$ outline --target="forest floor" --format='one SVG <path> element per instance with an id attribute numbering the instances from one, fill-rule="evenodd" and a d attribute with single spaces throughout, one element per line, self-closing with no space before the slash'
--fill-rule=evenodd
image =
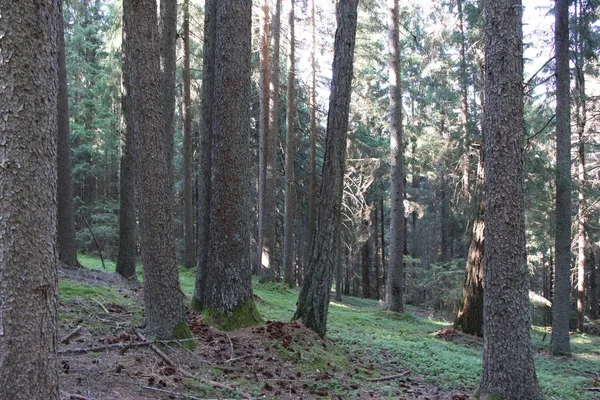
<path id="1" fill-rule="evenodd" d="M 481 369 L 482 340 L 453 330 L 450 322 L 428 310 L 409 307 L 406 313 L 399 315 L 384 311 L 376 301 L 347 297 L 341 303 L 331 302 L 327 338 L 323 340 L 297 322 L 288 322 L 295 309 L 298 292 L 277 284 L 254 284 L 255 301 L 266 322 L 262 326 L 226 333 L 202 323 L 198 314 L 189 312 L 188 319 L 195 339 L 181 343 L 157 343 L 154 348 L 167 355 L 164 359 L 137 335 L 143 323 L 142 291 L 137 283 L 124 281 L 114 273 L 114 263 L 107 262 L 107 270 L 102 270 L 99 260 L 83 255 L 80 260 L 86 269 L 60 268 L 59 273 L 60 309 L 59 362 L 62 399 L 74 400 L 248 398 L 282 399 L 315 398 L 350 399 L 470 399 L 477 386 Z M 553 358 L 548 355 L 549 335 L 544 328 L 535 327 L 533 339 L 538 377 L 547 399 L 595 399 L 599 394 L 595 389 L 600 386 L 600 337 L 588 335 L 572 335 L 573 357 Z M 193 293 L 194 271 L 180 270 L 181 286 L 188 297 Z"/>

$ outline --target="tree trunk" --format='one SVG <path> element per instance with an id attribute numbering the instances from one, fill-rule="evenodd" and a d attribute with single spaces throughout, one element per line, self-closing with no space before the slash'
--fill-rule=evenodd
<path id="1" fill-rule="evenodd" d="M 463 174 L 461 180 L 461 185 L 464 196 L 470 200 L 471 192 L 470 188 L 471 182 L 471 156 L 469 152 L 471 141 L 470 135 L 469 118 L 468 95 L 468 77 L 466 53 L 466 41 L 464 25 L 463 0 L 457 0 L 458 17 L 460 40 L 459 48 L 460 54 L 460 79 L 461 101 L 461 110 L 460 114 L 461 118 L 462 138 L 461 137 L 462 144 L 461 148 L 467 149 L 466 160 L 463 161 Z"/>
<path id="2" fill-rule="evenodd" d="M 322 180 L 320 189 L 317 226 L 310 259 L 305 276 L 305 283 L 301 290 L 296 311 L 293 319 L 301 319 L 304 324 L 321 336 L 325 336 L 330 291 L 334 266 L 337 262 L 338 250 L 336 246 L 339 242 L 342 198 L 349 110 L 353 72 L 353 62 L 357 20 L 358 0 L 348 0 L 337 4 L 337 20 L 338 26 L 336 31 L 334 49 L 333 73 L 330 96 Z"/>
<path id="3" fill-rule="evenodd" d="M 478 165 L 475 198 L 477 202 L 477 209 L 473 226 L 473 231 L 472 238 L 467 258 L 466 272 L 460 308 L 455 322 L 454 327 L 468 334 L 479 336 L 483 336 L 483 309 L 484 293 L 483 289 L 484 269 L 484 152 L 482 147 L 480 153 L 480 160 Z"/>
<path id="4" fill-rule="evenodd" d="M 485 220 L 484 235 L 485 239 L 484 260 L 484 347 L 482 372 L 479 394 L 479 399 L 524 399 L 533 400 L 542 398 L 535 371 L 531 341 L 531 320 L 529 298 L 529 273 L 526 259 L 523 172 L 524 149 L 523 142 L 523 89 L 522 9 L 520 0 L 484 0 L 485 86 L 485 112 L 483 126 L 485 137 Z"/>
<path id="5" fill-rule="evenodd" d="M 183 218 L 184 250 L 184 268 L 191 268 L 195 266 L 194 227 L 193 188 L 193 180 L 192 176 L 193 166 L 193 144 L 191 123 L 192 119 L 191 92 L 190 65 L 190 40 L 189 17 L 189 0 L 184 0 L 183 5 L 183 43 L 184 49 L 183 82 L 183 155 L 183 199 L 184 197 Z"/>
<path id="6" fill-rule="evenodd" d="M 57 143 L 58 151 L 57 155 L 58 169 L 58 191 L 57 195 L 58 211 L 58 230 L 57 243 L 59 259 L 66 264 L 72 267 L 79 267 L 77 256 L 77 245 L 75 237 L 75 224 L 74 219 L 75 213 L 71 157 L 71 142 L 69 120 L 69 113 L 67 89 L 67 76 L 63 20 L 61 12 L 58 24 L 59 29 L 57 38 L 58 42 L 58 130 Z"/>
<path id="7" fill-rule="evenodd" d="M 389 21 L 388 32 L 388 38 L 390 54 L 389 64 L 390 98 L 390 159 L 391 163 L 390 170 L 391 174 L 390 227 L 390 252 L 386 290 L 386 300 L 388 309 L 395 312 L 403 312 L 403 273 L 404 209 L 403 201 L 404 193 L 404 171 L 402 113 L 401 91 L 399 33 L 399 21 L 398 0 L 388 0 Z"/>
<path id="8" fill-rule="evenodd" d="M 338 237 L 338 243 L 336 244 L 338 249 L 338 256 L 336 260 L 335 269 L 336 290 L 335 299 L 338 302 L 342 302 L 342 298 L 343 284 L 342 279 L 343 281 L 343 261 L 345 258 L 345 252 L 341 250 L 343 245 L 342 240 L 342 236 L 341 233 Z"/>
<path id="9" fill-rule="evenodd" d="M 596 255 L 593 249 L 590 254 L 590 266 L 591 270 L 590 275 L 590 291 L 589 296 L 591 305 L 590 306 L 591 319 L 594 320 L 598 319 L 599 315 L 599 306 L 598 277 L 597 278 L 598 264 L 596 259 Z"/>
<path id="10" fill-rule="evenodd" d="M 263 20 L 261 36 L 259 99 L 260 106 L 259 115 L 259 171 L 258 194 L 258 235 L 257 264 L 262 282 L 274 281 L 275 275 L 272 261 L 274 220 L 273 221 L 275 203 L 274 202 L 272 158 L 273 154 L 271 137 L 275 132 L 270 132 L 271 119 L 270 110 L 270 94 L 269 15 L 269 7 L 268 0 L 264 1 L 263 8 Z M 269 176 L 269 186 L 267 186 L 267 173 Z M 279 20 L 273 23 L 278 24 Z M 274 93 L 278 98 L 278 93 Z"/>
<path id="11" fill-rule="evenodd" d="M 316 226 L 317 186 L 316 152 L 317 130 L 317 124 L 316 113 L 317 109 L 316 96 L 317 82 L 316 45 L 316 25 L 315 0 L 312 0 L 311 5 L 311 72 L 310 113 L 310 172 L 309 195 L 308 235 L 308 241 L 306 247 L 306 255 L 307 261 L 310 257 L 310 253 L 313 239 L 315 234 Z"/>
<path id="12" fill-rule="evenodd" d="M 290 35 L 290 48 L 288 66 L 287 97 L 287 130 L 285 160 L 286 164 L 285 171 L 285 179 L 286 183 L 285 200 L 284 236 L 283 257 L 284 281 L 291 287 L 295 287 L 294 273 L 293 275 L 295 261 L 294 240 L 295 199 L 294 176 L 294 166 L 296 149 L 295 142 L 295 127 L 294 129 L 296 100 L 295 99 L 295 55 L 294 0 L 292 0 L 289 17 Z"/>
<path id="13" fill-rule="evenodd" d="M 130 89 L 131 85 L 131 70 L 132 66 L 131 59 L 132 52 L 131 39 L 128 35 L 123 34 L 122 41 L 122 96 L 121 100 L 124 125 L 121 135 L 120 184 L 119 199 L 120 203 L 119 216 L 119 247 L 116 268 L 116 272 L 127 279 L 136 276 L 136 198 L 135 177 L 136 173 L 134 139 L 139 133 L 136 122 Z M 130 4 L 123 4 L 123 28 L 131 26 L 131 13 L 128 8 Z"/>
<path id="14" fill-rule="evenodd" d="M 225 330 L 235 329 L 252 325 L 261 320 L 252 298 L 251 263 L 251 254 L 255 254 L 250 248 L 250 217 L 248 213 L 251 189 L 249 139 L 250 131 L 251 43 L 251 0 L 224 0 L 216 3 L 215 56 L 212 163 L 212 194 L 210 202 L 210 233 L 209 266 L 206 271 L 203 318 Z"/>
<path id="15" fill-rule="evenodd" d="M 370 252 L 371 242 L 371 238 L 363 244 L 361 251 L 361 266 L 362 278 L 361 282 L 362 286 L 362 297 L 367 299 L 371 297 L 370 285 L 371 285 L 370 277 L 371 257 Z"/>
<path id="16" fill-rule="evenodd" d="M 214 92 L 215 68 L 216 26 L 217 22 L 216 7 L 216 0 L 205 0 L 203 76 L 202 81 L 202 108 L 200 128 L 200 160 L 198 188 L 198 219 L 197 264 L 195 288 L 191 306 L 198 311 L 202 311 L 205 291 L 206 276 L 210 268 L 209 264 L 211 203 L 212 185 L 212 156 Z"/>
<path id="17" fill-rule="evenodd" d="M 379 211 L 379 201 L 374 201 L 373 218 L 373 229 L 372 234 L 374 238 L 374 259 L 375 257 L 374 266 L 375 292 L 375 297 L 378 301 L 381 297 L 381 281 L 380 262 L 379 229 L 379 217 L 378 219 Z"/>
<path id="18" fill-rule="evenodd" d="M 172 196 L 172 170 L 169 166 L 169 136 L 165 132 L 167 126 L 163 117 L 166 109 L 164 96 L 161 77 L 159 52 L 156 44 L 158 36 L 156 0 L 124 0 L 124 9 L 131 13 L 131 19 L 125 18 L 131 25 L 124 25 L 125 33 L 131 40 L 131 49 L 130 87 L 127 91 L 130 96 L 136 119 L 134 122 L 139 129 L 136 133 L 136 163 L 139 167 L 137 176 L 140 217 L 140 237 L 142 254 L 144 281 L 144 296 L 146 329 L 150 337 L 171 338 L 188 337 L 190 333 L 187 323 L 182 293 L 180 289 L 175 250 L 171 196 Z"/>
<path id="19" fill-rule="evenodd" d="M 2 79 L 0 94 L 0 107 L 3 117 L 0 121 L 0 141 L 2 148 L 0 159 L 0 313 L 0 398 L 10 400 L 59 399 L 56 351 L 57 313 L 57 272 L 58 255 L 56 251 L 57 219 L 57 140 L 58 128 L 57 113 L 59 84 L 58 61 L 61 9 L 61 1 L 25 1 L 3 3 L 0 21 L 0 47 L 4 57 L 0 64 L 0 75 Z"/>
<path id="20" fill-rule="evenodd" d="M 566 355 L 571 354 L 569 334 L 571 258 L 571 141 L 570 114 L 570 86 L 569 53 L 568 0 L 555 0 L 555 47 L 556 69 L 556 169 L 556 202 L 555 251 L 556 255 L 555 278 L 555 296 L 552 303 L 552 329 L 550 351 L 552 355 Z"/>

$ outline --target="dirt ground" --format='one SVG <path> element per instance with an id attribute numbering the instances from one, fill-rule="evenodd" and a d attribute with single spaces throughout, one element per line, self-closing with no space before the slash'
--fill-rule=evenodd
<path id="1" fill-rule="evenodd" d="M 203 323 L 197 313 L 188 313 L 189 324 L 194 336 L 195 349 L 190 350 L 180 343 L 156 343 L 155 350 L 136 334 L 144 331 L 134 325 L 135 315 L 140 315 L 142 291 L 135 282 L 126 282 L 116 275 L 99 271 L 62 268 L 59 277 L 74 281 L 116 289 L 123 297 L 132 300 L 131 309 L 115 303 L 104 303 L 91 299 L 59 305 L 62 317 L 59 335 L 59 373 L 62 399 L 85 400 L 199 399 L 212 398 L 313 399 L 321 398 L 344 399 L 439 399 L 462 400 L 471 398 L 462 391 L 442 391 L 407 370 L 381 370 L 371 363 L 361 363 L 360 353 L 349 358 L 352 367 L 335 365 L 335 362 L 326 362 L 321 369 L 310 371 L 303 369 L 303 357 L 316 350 L 337 351 L 336 343 L 322 339 L 297 322 L 267 321 L 266 325 L 228 333 L 219 331 Z M 166 359 L 158 353 L 167 354 Z M 446 339 L 452 335 L 444 333 Z"/>

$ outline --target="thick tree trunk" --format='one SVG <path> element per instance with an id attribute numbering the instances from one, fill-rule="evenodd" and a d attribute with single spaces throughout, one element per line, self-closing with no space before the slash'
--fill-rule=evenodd
<path id="1" fill-rule="evenodd" d="M 478 166 L 475 198 L 478 203 L 473 229 L 472 238 L 467 258 L 466 271 L 460 308 L 455 322 L 454 327 L 466 333 L 479 336 L 483 336 L 483 308 L 484 294 L 483 289 L 484 267 L 484 171 L 483 148 L 480 152 L 480 160 Z"/>
<path id="2" fill-rule="evenodd" d="M 304 324 L 321 336 L 325 336 L 330 290 L 333 276 L 333 269 L 337 262 L 340 224 L 349 111 L 353 70 L 353 62 L 357 20 L 358 0 L 348 0 L 337 4 L 337 26 L 334 48 L 333 75 L 331 87 L 322 179 L 320 190 L 317 226 L 310 260 L 307 268 L 305 282 L 300 294 L 294 319 L 301 319 Z"/>
<path id="3" fill-rule="evenodd" d="M 264 1 L 263 8 L 263 19 L 260 48 L 260 68 L 259 101 L 260 106 L 259 115 L 259 168 L 258 191 L 258 235 L 257 264 L 262 282 L 274 281 L 275 275 L 272 260 L 272 253 L 274 249 L 273 237 L 274 209 L 275 205 L 274 201 L 273 182 L 272 176 L 273 172 L 272 164 L 271 137 L 276 132 L 270 133 L 271 120 L 270 115 L 270 84 L 269 23 L 269 7 L 268 0 Z M 269 186 L 267 186 L 267 173 L 270 174 Z"/>
<path id="4" fill-rule="evenodd" d="M 531 341 L 531 320 L 529 298 L 529 273 L 526 260 L 523 176 L 524 147 L 523 142 L 523 74 L 522 9 L 520 0 L 484 0 L 485 76 L 485 112 L 483 126 L 485 137 L 485 182 L 484 321 L 484 347 L 482 372 L 479 394 L 479 399 L 524 399 L 533 400 L 542 398 L 535 371 Z"/>
<path id="5" fill-rule="evenodd" d="M 57 155 L 58 169 L 58 232 L 57 243 L 59 259 L 66 264 L 73 267 L 79 267 L 77 256 L 77 245 L 75 235 L 75 226 L 74 217 L 75 213 L 71 157 L 71 143 L 69 121 L 69 112 L 67 92 L 67 76 L 63 19 L 61 14 L 59 19 L 58 44 L 58 75 L 59 79 L 58 94 L 58 132 L 57 141 L 58 151 Z"/>
<path id="6" fill-rule="evenodd" d="M 295 127 L 294 127 L 296 107 L 295 92 L 295 55 L 294 0 L 292 0 L 289 17 L 290 35 L 290 48 L 288 66 L 287 97 L 287 129 L 285 159 L 286 164 L 285 171 L 286 190 L 285 195 L 284 240 L 283 255 L 284 281 L 291 287 L 295 287 L 294 273 L 295 257 L 294 240 L 295 228 L 294 230 L 295 209 L 294 166 L 296 149 L 295 140 Z"/>
<path id="7" fill-rule="evenodd" d="M 119 216 L 119 247 L 116 268 L 116 272 L 127 279 L 136 276 L 136 199 L 135 176 L 136 171 L 135 160 L 134 138 L 138 133 L 132 100 L 132 96 L 129 90 L 131 86 L 130 70 L 132 66 L 131 61 L 131 38 L 124 32 L 122 40 L 122 96 L 121 100 L 124 125 L 121 135 L 120 184 L 119 199 L 120 203 Z M 128 3 L 123 5 L 123 27 L 132 25 L 131 16 Z"/>
<path id="8" fill-rule="evenodd" d="M 388 32 L 388 38 L 390 54 L 389 65 L 390 95 L 390 159 L 391 163 L 390 170 L 391 174 L 390 227 L 390 252 L 386 290 L 386 300 L 388 309 L 397 312 L 403 312 L 403 259 L 404 227 L 404 207 L 403 203 L 404 193 L 404 170 L 401 91 L 399 33 L 399 21 L 398 0 L 388 0 L 389 21 Z"/>
<path id="9" fill-rule="evenodd" d="M 212 173 L 212 148 L 215 66 L 216 24 L 216 0 L 205 0 L 203 76 L 202 81 L 202 108 L 200 130 L 200 159 L 198 189 L 198 218 L 197 261 L 196 280 L 192 307 L 198 311 L 202 311 L 205 291 L 206 276 L 210 268 L 209 262 L 211 205 L 212 183 L 211 177 Z"/>
<path id="10" fill-rule="evenodd" d="M 212 163 L 212 194 L 210 202 L 210 234 L 209 267 L 206 271 L 203 318 L 225 330 L 235 329 L 255 324 L 261 320 L 252 298 L 251 261 L 253 252 L 250 248 L 250 217 L 248 213 L 251 189 L 249 141 L 251 68 L 251 0 L 224 0 L 216 3 L 215 56 Z"/>
<path id="11" fill-rule="evenodd" d="M 317 82 L 316 45 L 316 25 L 315 0 L 312 0 L 311 5 L 311 71 L 310 112 L 310 171 L 309 194 L 308 234 L 308 239 L 306 247 L 306 256 L 307 262 L 310 257 L 311 248 L 316 229 L 317 186 L 316 150 L 317 132 L 317 122 L 316 113 L 317 109 L 316 96 Z"/>
<path id="12" fill-rule="evenodd" d="M 556 202 L 555 251 L 556 255 L 555 278 L 555 295 L 552 302 L 552 329 L 550 351 L 552 355 L 566 355 L 571 353 L 569 334 L 571 257 L 571 139 L 570 116 L 570 85 L 569 52 L 568 0 L 555 0 L 555 42 L 556 76 L 556 153 L 557 160 L 556 173 Z"/>
<path id="13" fill-rule="evenodd" d="M 136 119 L 134 122 L 139 129 L 136 136 L 136 163 L 139 167 L 137 179 L 140 216 L 140 234 L 144 279 L 144 296 L 146 329 L 150 337 L 173 338 L 189 336 L 190 332 L 187 323 L 182 293 L 179 286 L 175 249 L 171 198 L 172 194 L 172 170 L 169 166 L 169 135 L 165 134 L 166 125 L 163 116 L 166 106 L 160 102 L 165 100 L 161 90 L 166 90 L 161 84 L 160 58 L 157 46 L 158 30 L 156 0 L 125 0 L 124 4 L 131 14 L 131 19 L 126 18 L 125 33 L 131 40 L 131 51 L 130 86 L 128 90 Z"/>
<path id="14" fill-rule="evenodd" d="M 183 82 L 183 102 L 182 106 L 183 116 L 183 194 L 184 201 L 183 208 L 184 262 L 184 268 L 192 268 L 195 264 L 195 250 L 194 241 L 195 237 L 194 226 L 193 187 L 193 180 L 192 176 L 193 166 L 193 144 L 191 123 L 192 119 L 191 92 L 190 65 L 190 39 L 189 16 L 189 0 L 184 0 L 183 5 L 183 43 L 184 49 Z"/>
<path id="15" fill-rule="evenodd" d="M 57 227 L 57 140 L 58 128 L 57 113 L 59 84 L 58 63 L 59 21 L 62 17 L 60 1 L 24 1 L 3 3 L 0 21 L 0 47 L 4 57 L 0 64 L 0 74 L 2 81 L 0 93 L 0 108 L 3 116 L 0 120 L 0 141 L 2 148 L 0 159 L 0 289 L 0 399 L 15 400 L 46 399 L 59 400 L 56 352 L 57 312 L 57 272 L 58 255 L 56 251 Z"/>

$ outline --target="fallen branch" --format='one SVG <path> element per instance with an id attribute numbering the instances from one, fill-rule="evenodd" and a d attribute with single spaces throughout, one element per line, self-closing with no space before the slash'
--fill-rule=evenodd
<path id="1" fill-rule="evenodd" d="M 600 388 L 591 387 L 589 388 L 583 388 L 584 391 L 599 392 L 600 392 Z"/>
<path id="2" fill-rule="evenodd" d="M 75 336 L 78 335 L 83 326 L 79 325 L 78 326 L 61 340 L 61 343 L 66 344 L 68 344 L 69 340 Z"/>
<path id="3" fill-rule="evenodd" d="M 385 381 L 394 379 L 405 376 L 411 372 L 407 370 L 403 372 L 398 374 L 392 375 L 376 378 L 372 378 L 366 379 L 366 381 L 375 382 Z"/>
<path id="4" fill-rule="evenodd" d="M 110 315 L 110 313 L 106 307 L 99 301 L 93 298 L 91 298 L 91 300 L 98 304 L 103 310 L 107 315 Z"/>
<path id="5" fill-rule="evenodd" d="M 168 390 L 150 386 L 140 386 L 145 389 L 159 392 L 167 394 L 170 396 L 174 396 L 177 398 L 182 398 L 196 400 L 202 400 L 198 397 L 196 397 L 188 394 L 184 394 Z"/>
<path id="6" fill-rule="evenodd" d="M 136 335 L 143 341 L 149 343 L 149 347 L 158 355 L 169 365 L 178 370 L 183 375 L 189 378 L 194 378 L 194 375 L 189 372 L 183 368 L 180 367 L 175 363 L 161 350 L 153 343 L 149 342 L 139 330 L 135 329 Z"/>
<path id="7" fill-rule="evenodd" d="M 133 347 L 141 347 L 150 346 L 156 343 L 164 344 L 171 343 L 175 342 L 176 343 L 199 340 L 199 338 L 188 338 L 190 339 L 168 340 L 163 340 L 140 342 L 122 342 L 111 344 L 101 345 L 84 348 L 63 349 L 58 351 L 58 354 L 78 354 L 94 352 L 99 352 L 106 351 L 114 349 L 125 349 Z"/>
<path id="8" fill-rule="evenodd" d="M 65 397 L 69 400 L 91 400 L 90 398 L 80 395 L 76 394 L 72 394 L 61 390 L 60 391 L 61 396 Z"/>

